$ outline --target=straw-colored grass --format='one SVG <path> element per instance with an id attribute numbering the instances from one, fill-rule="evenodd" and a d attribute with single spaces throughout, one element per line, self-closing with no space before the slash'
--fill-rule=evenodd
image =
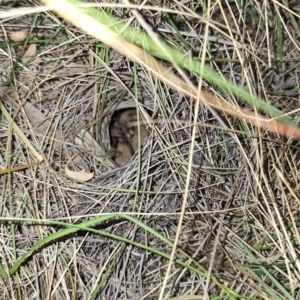
<path id="1" fill-rule="evenodd" d="M 9 172 L 1 176 L 0 299 L 298 299 L 300 275 L 299 254 L 299 145 L 297 141 L 299 105 L 299 57 L 300 9 L 298 1 L 210 1 L 172 1 L 159 5 L 154 0 L 137 4 L 89 1 L 102 15 L 86 7 L 82 10 L 88 18 L 73 20 L 60 6 L 43 7 L 53 1 L 5 1 L 0 4 L 2 27 L 0 46 L 0 99 L 5 107 L 5 116 L 1 115 L 0 168 Z M 109 127 L 115 110 L 137 107 L 136 125 L 146 124 L 149 136 L 127 165 L 119 168 L 111 157 L 114 153 L 109 136 Z M 111 36 L 104 37 L 105 23 L 102 31 L 86 26 L 91 19 L 102 20 L 121 22 L 109 28 Z M 89 182 L 81 181 L 66 174 L 66 166 L 75 171 L 84 170 L 95 175 Z M 12 41 L 12 33 L 20 31 L 25 37 L 20 41 Z M 27 52 L 30 45 L 35 45 L 33 54 Z M 120 32 L 126 23 L 130 30 Z M 80 152 L 71 162 L 70 157 Z"/>

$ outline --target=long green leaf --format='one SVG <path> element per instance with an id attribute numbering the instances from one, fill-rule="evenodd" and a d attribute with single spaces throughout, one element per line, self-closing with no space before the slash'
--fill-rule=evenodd
<path id="1" fill-rule="evenodd" d="M 11 275 L 18 271 L 20 267 L 27 259 L 31 257 L 33 253 L 43 246 L 45 246 L 76 232 L 81 230 L 95 233 L 130 244 L 170 260 L 170 255 L 167 254 L 142 244 L 134 242 L 123 237 L 112 234 L 104 231 L 93 229 L 92 227 L 112 219 L 117 218 L 126 219 L 134 223 L 172 247 L 172 242 L 152 228 L 146 225 L 142 222 L 130 216 L 121 214 L 113 214 L 111 215 L 106 215 L 77 224 L 71 224 L 54 221 L 45 221 L 44 224 L 50 225 L 57 225 L 67 227 L 40 240 L 18 259 L 14 264 L 9 271 Z M 207 271 L 196 261 L 181 249 L 178 247 L 178 251 L 194 263 L 196 267 L 191 266 L 181 260 L 177 259 L 174 262 L 207 279 Z M 31 219 L 13 218 L 0 218 L 0 221 L 21 222 L 26 222 L 43 224 L 41 221 Z M 214 276 L 210 276 L 210 280 L 230 295 L 239 295 L 218 281 Z"/>
<path id="2" fill-rule="evenodd" d="M 139 31 L 115 18 L 114 17 L 94 8 L 81 8 L 84 12 L 97 21 L 103 24 L 130 41 L 143 48 L 154 56 L 158 57 L 176 64 L 181 67 L 202 77 L 207 81 L 214 85 L 215 85 L 222 89 L 230 92 L 257 110 L 262 112 L 279 121 L 288 125 L 297 126 L 297 123 L 290 117 L 285 115 L 283 112 L 257 97 L 254 96 L 244 89 L 234 84 L 217 73 L 207 68 L 201 68 L 200 63 L 196 58 L 189 57 L 179 52 L 162 41 L 155 41 L 143 31 Z M 83 2 L 76 0 L 69 0 L 67 1 L 79 7 L 82 6 Z"/>

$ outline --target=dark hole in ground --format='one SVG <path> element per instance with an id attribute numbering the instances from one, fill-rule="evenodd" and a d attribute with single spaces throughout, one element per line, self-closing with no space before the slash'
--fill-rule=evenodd
<path id="1" fill-rule="evenodd" d="M 113 158 L 117 165 L 122 166 L 128 163 L 134 154 L 138 149 L 138 132 L 136 110 L 135 108 L 129 108 L 116 111 L 113 115 L 109 130 L 111 147 L 117 151 Z M 141 142 L 143 143 L 145 139 L 149 134 L 149 133 L 145 125 L 141 124 L 140 126 L 141 134 Z M 143 123 L 142 119 L 140 123 Z"/>

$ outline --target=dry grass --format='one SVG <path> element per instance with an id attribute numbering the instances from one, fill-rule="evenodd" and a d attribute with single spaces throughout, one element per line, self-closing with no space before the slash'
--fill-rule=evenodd
<path id="1" fill-rule="evenodd" d="M 240 295 L 261 299 L 299 299 L 300 266 L 299 261 L 299 143 L 270 134 L 202 106 L 198 116 L 194 116 L 195 102 L 168 88 L 155 79 L 145 70 L 66 23 L 51 13 L 43 13 L 2 19 L 1 52 L 1 99 L 20 127 L 45 159 L 43 165 L 1 177 L 1 246 L 0 251 L 1 263 L 7 272 L 17 259 L 41 239 L 61 229 L 56 225 L 34 225 L 27 222 L 9 223 L 10 218 L 27 218 L 44 221 L 54 220 L 79 224 L 84 221 L 108 214 L 122 213 L 136 218 L 172 241 L 175 239 L 182 208 L 184 189 L 189 184 L 188 197 L 179 238 L 175 242 L 206 269 L 207 278 L 151 252 L 96 233 L 82 230 L 54 241 L 38 249 L 21 267 L 16 273 L 0 280 L 1 299 L 166 299 L 188 295 L 210 298 L 226 295 L 225 290 L 213 283 L 211 278 L 215 278 Z M 244 87 L 293 117 L 299 113 L 299 19 L 300 8 L 297 1 L 289 1 L 289 8 L 274 1 L 247 1 L 238 9 L 237 1 L 212 1 L 209 15 L 217 27 L 210 27 L 206 64 L 234 82 Z M 196 0 L 183 4 L 174 2 L 168 6 L 178 12 L 171 16 L 181 34 L 176 33 L 168 16 L 157 6 L 157 10 L 146 9 L 138 11 L 155 32 L 179 50 L 194 56 L 200 56 L 203 49 L 204 26 L 199 20 L 179 14 L 191 10 L 203 15 L 207 13 Z M 140 153 L 136 153 L 127 166 L 118 169 L 113 160 L 104 155 L 110 150 L 109 123 L 118 105 L 130 108 L 136 102 L 150 134 Z M 169 255 L 171 247 L 138 225 L 123 218 L 115 218 L 97 225 L 95 229 L 132 240 Z M 34 159 L 15 133 L 10 141 L 9 124 L 1 117 L 0 154 L 1 166 L 26 164 Z M 23 29 L 33 33 L 28 42 L 35 40 L 38 46 L 37 56 L 24 65 L 20 59 L 24 43 L 13 43 L 8 47 L 9 33 Z M 65 176 L 64 169 L 69 158 L 78 150 L 81 154 L 70 164 L 73 169 L 94 172 L 95 176 L 90 183 L 79 183 Z M 112 8 L 112 14 L 140 28 L 140 22 L 130 19 L 132 15 L 127 8 Z M 192 135 L 192 122 L 196 117 L 198 124 L 189 183 L 187 181 Z M 240 103 L 232 95 L 203 83 L 206 89 Z M 38 5 L 35 1 L 18 1 L 16 9 Z M 15 2 L 2 3 L 0 9 L 9 10 Z M 193 83 L 200 79 L 186 73 Z M 176 252 L 176 258 L 187 261 L 182 254 Z M 81 143 L 83 130 L 85 144 Z M 177 72 L 171 65 L 170 71 Z"/>

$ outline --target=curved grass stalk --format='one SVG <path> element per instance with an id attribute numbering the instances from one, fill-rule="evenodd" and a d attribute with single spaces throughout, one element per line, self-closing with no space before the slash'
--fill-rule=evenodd
<path id="1" fill-rule="evenodd" d="M 150 70 L 154 76 L 156 76 L 171 87 L 198 101 L 205 103 L 226 114 L 245 121 L 256 126 L 278 134 L 300 140 L 300 130 L 297 123 L 290 117 L 271 105 L 230 82 L 211 70 L 206 68 L 201 68 L 198 60 L 187 57 L 155 38 L 150 37 L 144 32 L 140 32 L 126 25 L 120 21 L 94 8 L 79 8 L 83 3 L 77 0 L 43 0 L 44 3 L 62 7 L 56 11 L 66 19 L 121 53 L 122 54 L 139 63 Z M 172 73 L 151 55 L 158 56 L 190 71 L 202 77 L 212 84 L 217 86 L 221 89 L 228 91 L 253 107 L 254 112 L 248 111 L 228 102 L 217 96 L 203 90 L 199 92 L 196 87 L 189 85 L 176 75 Z M 266 117 L 258 114 L 258 110 L 270 116 L 272 119 Z M 134 44 L 141 45 L 143 49 L 140 48 Z"/>
<path id="2" fill-rule="evenodd" d="M 0 221 L 29 223 L 48 225 L 56 225 L 66 227 L 40 240 L 18 259 L 10 269 L 8 274 L 12 275 L 17 272 L 25 261 L 31 257 L 34 253 L 40 249 L 63 238 L 65 238 L 79 231 L 84 231 L 91 232 L 110 238 L 135 246 L 146 251 L 148 251 L 167 259 L 170 259 L 170 255 L 167 254 L 145 245 L 135 242 L 123 237 L 100 230 L 94 229 L 93 227 L 109 220 L 117 218 L 126 219 L 131 222 L 142 228 L 171 247 L 173 246 L 173 242 L 139 220 L 127 215 L 121 214 L 113 214 L 109 215 L 104 215 L 100 217 L 77 224 L 71 224 L 54 221 L 44 221 L 22 218 L 0 218 Z M 179 259 L 175 259 L 174 262 L 207 279 L 207 270 L 202 266 L 182 249 L 178 248 L 178 252 L 182 254 L 189 262 L 185 262 Z M 220 282 L 214 276 L 210 276 L 211 282 L 215 284 L 230 296 L 234 297 L 241 296 Z M 195 265 L 193 266 L 189 265 L 191 261 Z"/>

